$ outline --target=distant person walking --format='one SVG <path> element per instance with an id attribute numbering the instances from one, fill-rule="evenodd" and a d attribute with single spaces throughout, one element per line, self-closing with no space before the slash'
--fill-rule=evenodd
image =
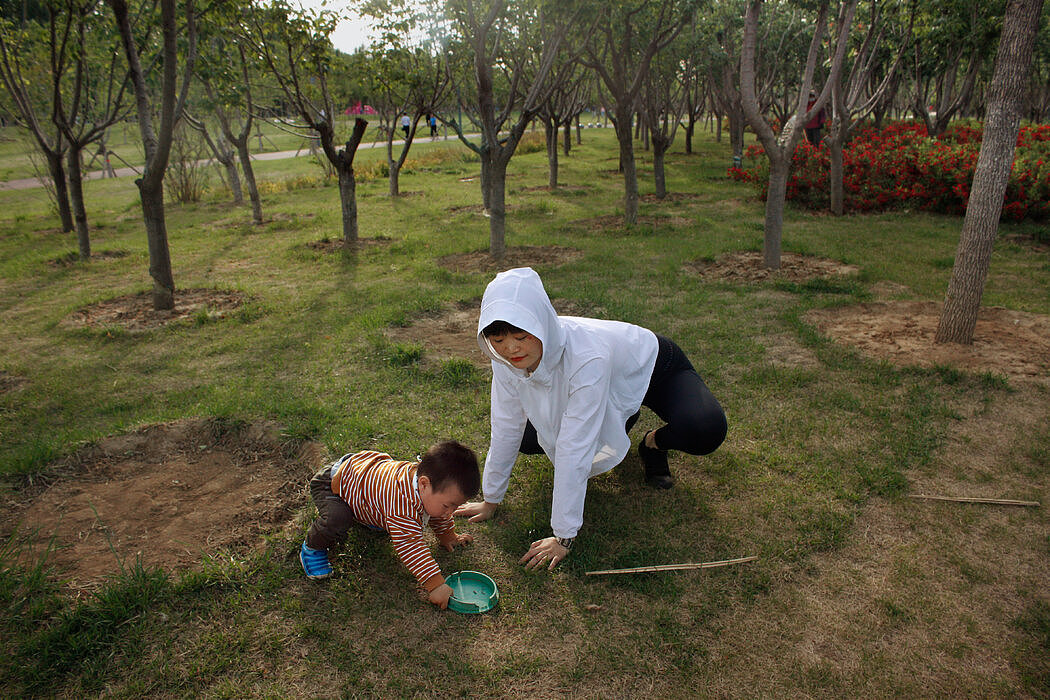
<path id="1" fill-rule="evenodd" d="M 402 115 L 400 123 L 401 124 L 401 128 L 404 134 L 404 138 L 407 140 L 409 136 L 411 125 L 411 118 L 406 114 Z"/>
<path id="2" fill-rule="evenodd" d="M 821 139 L 821 131 L 823 126 L 826 121 L 826 114 L 823 107 L 805 124 L 805 135 L 808 142 L 815 147 L 819 146 Z M 809 96 L 807 107 L 807 113 L 816 102 L 816 92 L 811 90 Z"/>

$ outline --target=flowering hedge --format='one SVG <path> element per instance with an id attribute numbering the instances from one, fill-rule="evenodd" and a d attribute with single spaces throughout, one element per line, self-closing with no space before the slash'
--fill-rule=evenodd
<path id="1" fill-rule="evenodd" d="M 942 137 L 930 140 L 924 124 L 913 122 L 894 122 L 879 130 L 870 127 L 861 129 L 843 149 L 843 189 L 846 209 L 852 211 L 880 211 L 896 208 L 913 208 L 957 215 L 965 213 L 981 141 L 982 129 L 966 124 L 953 125 Z M 1041 220 L 1050 219 L 1050 125 L 1023 127 L 1020 131 L 1011 174 L 1004 200 L 1002 219 L 1019 221 L 1026 218 Z M 824 144 L 816 148 L 803 141 L 796 150 L 787 186 L 787 198 L 814 210 L 828 207 L 829 148 Z M 768 184 L 769 165 L 761 145 L 753 145 L 746 149 L 744 167 L 730 167 L 729 174 L 736 179 L 753 183 L 765 197 Z"/>

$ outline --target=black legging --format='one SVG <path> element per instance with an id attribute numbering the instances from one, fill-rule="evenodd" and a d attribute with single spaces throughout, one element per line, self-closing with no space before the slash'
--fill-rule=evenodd
<path id="1" fill-rule="evenodd" d="M 658 335 L 659 350 L 650 383 L 642 402 L 667 424 L 656 431 L 655 440 L 660 450 L 673 449 L 695 455 L 709 454 L 721 445 L 727 435 L 727 421 L 723 410 L 680 347 L 668 338 Z M 533 425 L 527 421 L 519 451 L 525 454 L 543 454 Z M 629 432 L 640 415 L 636 413 L 626 421 L 625 431 Z"/>

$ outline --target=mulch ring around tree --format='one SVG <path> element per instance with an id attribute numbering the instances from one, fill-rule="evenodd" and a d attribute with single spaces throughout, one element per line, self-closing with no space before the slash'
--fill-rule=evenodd
<path id="1" fill-rule="evenodd" d="M 73 591 L 92 590 L 108 576 L 140 560 L 144 566 L 158 566 L 171 573 L 200 567 L 207 557 L 227 561 L 243 558 L 264 546 L 266 536 L 293 533 L 297 513 L 308 501 L 305 487 L 312 473 L 328 456 L 319 443 L 283 441 L 280 426 L 267 422 L 247 424 L 205 419 L 185 419 L 111 436 L 45 468 L 34 480 L 4 493 L 0 530 L 23 546 L 22 556 L 44 557 Z"/>
<path id="2" fill-rule="evenodd" d="M 700 198 L 700 194 L 694 193 L 672 192 L 667 192 L 663 198 L 659 198 L 655 193 L 649 193 L 640 196 L 640 200 L 647 203 L 692 201 Z"/>
<path id="3" fill-rule="evenodd" d="M 389 245 L 392 239 L 384 237 L 372 237 L 368 238 L 358 238 L 354 243 L 347 245 L 344 239 L 340 238 L 331 239 L 327 238 L 307 243 L 306 246 L 311 249 L 326 254 L 345 252 L 354 252 L 374 247 Z"/>
<path id="4" fill-rule="evenodd" d="M 582 250 L 561 246 L 520 246 L 516 247 L 508 247 L 503 257 L 495 260 L 487 250 L 444 256 L 437 261 L 440 266 L 455 272 L 466 273 L 500 271 L 523 266 L 538 267 L 551 267 L 561 265 L 580 258 L 583 254 Z"/>
<path id="5" fill-rule="evenodd" d="M 781 254 L 781 265 L 779 269 L 772 270 L 764 266 L 762 252 L 743 251 L 726 254 L 713 261 L 709 260 L 698 260 L 686 263 L 685 268 L 698 274 L 705 279 L 742 282 L 758 282 L 770 280 L 784 280 L 797 283 L 823 277 L 855 275 L 860 271 L 858 267 L 830 259 L 787 253 Z"/>
<path id="6" fill-rule="evenodd" d="M 195 318 L 211 320 L 224 318 L 245 304 L 250 298 L 241 292 L 209 289 L 177 289 L 175 293 L 175 307 L 170 310 L 157 310 L 153 309 L 152 292 L 143 292 L 102 301 L 77 310 L 60 323 L 67 328 L 99 328 L 116 327 L 131 332 L 151 330 L 179 321 Z"/>
<path id="7" fill-rule="evenodd" d="M 88 260 L 82 260 L 78 251 L 74 251 L 66 254 L 60 257 L 48 261 L 49 266 L 57 268 L 68 267 L 85 262 L 119 259 L 129 256 L 128 251 L 114 250 L 105 250 L 103 251 L 93 252 Z"/>
<path id="8" fill-rule="evenodd" d="M 949 367 L 967 371 L 993 373 L 1013 379 L 1035 380 L 1050 385 L 1050 316 L 1041 315 L 995 307 L 980 308 L 972 344 L 936 344 L 934 339 L 943 307 L 943 303 L 924 301 L 888 301 L 810 310 L 802 318 L 836 342 L 856 348 L 863 354 L 888 361 L 898 366 Z"/>

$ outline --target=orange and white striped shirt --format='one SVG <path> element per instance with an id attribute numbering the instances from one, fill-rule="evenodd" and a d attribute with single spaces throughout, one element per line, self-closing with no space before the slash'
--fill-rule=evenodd
<path id="1" fill-rule="evenodd" d="M 332 468 L 332 491 L 349 505 L 355 518 L 365 525 L 385 530 L 390 536 L 396 555 L 428 592 L 444 583 L 444 578 L 423 537 L 423 527 L 428 524 L 443 544 L 455 532 L 452 517 L 432 518 L 425 511 L 417 489 L 417 462 L 393 460 L 388 454 L 372 451 L 363 451 L 345 455 Z"/>

